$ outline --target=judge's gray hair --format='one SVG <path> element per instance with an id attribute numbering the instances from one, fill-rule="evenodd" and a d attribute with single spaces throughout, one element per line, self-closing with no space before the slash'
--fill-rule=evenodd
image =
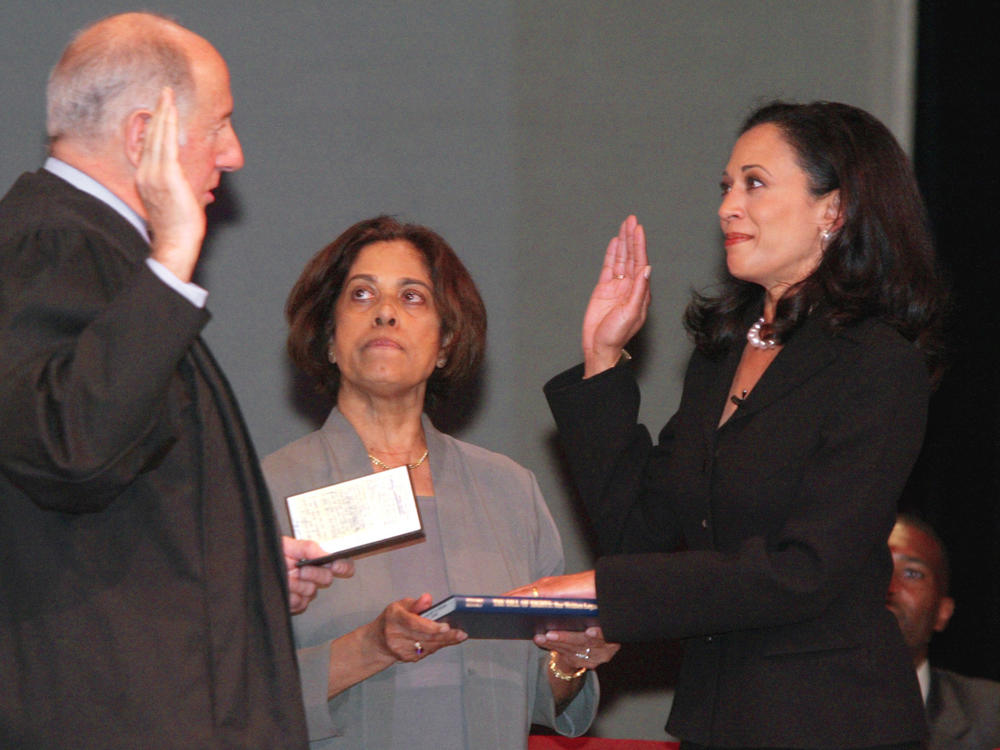
<path id="1" fill-rule="evenodd" d="M 193 34 L 165 17 L 147 13 L 130 13 L 109 17 L 77 32 L 50 74 L 47 89 L 47 132 L 50 142 L 65 137 L 95 144 L 102 143 L 114 136 L 129 113 L 137 109 L 154 109 L 162 87 L 171 86 L 181 116 L 188 112 L 194 100 L 194 83 L 184 37 Z"/>

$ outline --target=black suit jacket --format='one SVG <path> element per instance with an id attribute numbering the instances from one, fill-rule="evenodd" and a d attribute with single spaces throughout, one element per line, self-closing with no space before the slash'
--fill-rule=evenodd
<path id="1" fill-rule="evenodd" d="M 986 679 L 969 677 L 933 667 L 926 708 L 930 727 L 930 739 L 927 746 L 928 750 L 990 750 L 1000 747 L 1000 683 Z"/>
<path id="2" fill-rule="evenodd" d="M 198 334 L 208 317 L 154 276 L 144 262 L 150 249 L 134 228 L 109 207 L 48 172 L 23 175 L 0 203 L 0 658 L 0 746 L 42 748 L 91 747 L 279 748 L 305 746 L 304 721 L 288 620 L 283 559 L 256 457 L 227 382 Z"/>
<path id="3" fill-rule="evenodd" d="M 629 367 L 618 367 L 584 381 L 578 368 L 553 378 L 545 388 L 571 468 L 605 555 L 596 565 L 601 620 L 609 640 L 688 639 L 668 729 L 672 734 L 706 745 L 805 747 L 857 747 L 919 740 L 926 731 L 918 687 L 896 621 L 883 604 L 893 565 L 885 542 L 894 522 L 896 502 L 922 442 L 929 387 L 926 369 L 917 350 L 884 324 L 870 321 L 834 336 L 811 320 L 794 334 L 739 409 L 720 429 L 718 423 L 743 346 L 716 362 L 695 352 L 687 370 L 681 404 L 654 444 L 637 420 L 639 393 Z"/>

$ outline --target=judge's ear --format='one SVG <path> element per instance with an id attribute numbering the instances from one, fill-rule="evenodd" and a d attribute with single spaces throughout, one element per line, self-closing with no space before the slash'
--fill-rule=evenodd
<path id="1" fill-rule="evenodd" d="M 125 151 L 127 159 L 134 168 L 138 167 L 142 152 L 147 129 L 153 113 L 146 109 L 138 109 L 129 113 L 125 123 Z"/>

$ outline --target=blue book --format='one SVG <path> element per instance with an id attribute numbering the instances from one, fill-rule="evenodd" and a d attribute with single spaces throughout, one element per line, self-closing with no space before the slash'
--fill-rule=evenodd
<path id="1" fill-rule="evenodd" d="M 426 618 L 446 623 L 467 633 L 470 638 L 491 639 L 530 639 L 535 635 L 549 630 L 582 631 L 589 627 L 599 625 L 597 604 L 593 599 L 565 599 L 528 597 L 452 595 L 419 614 Z"/>

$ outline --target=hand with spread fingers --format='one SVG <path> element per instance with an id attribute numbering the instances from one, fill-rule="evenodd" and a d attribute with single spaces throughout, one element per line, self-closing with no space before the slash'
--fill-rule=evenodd
<path id="1" fill-rule="evenodd" d="M 583 321 L 582 340 L 585 367 L 584 376 L 589 377 L 616 365 L 628 341 L 639 331 L 645 321 L 650 301 L 649 278 L 651 270 L 647 259 L 644 230 L 634 216 L 629 216 L 621 225 L 617 236 L 609 242 L 598 281 L 591 295 Z"/>

